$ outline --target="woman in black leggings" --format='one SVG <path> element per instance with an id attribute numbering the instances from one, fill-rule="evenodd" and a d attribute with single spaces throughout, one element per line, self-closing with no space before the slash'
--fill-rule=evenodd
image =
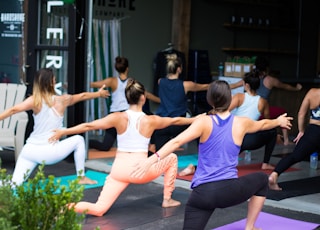
<path id="1" fill-rule="evenodd" d="M 319 139 L 320 133 L 320 89 L 316 88 L 311 88 L 305 96 L 299 110 L 298 115 L 298 126 L 299 132 L 297 136 L 293 141 L 297 143 L 292 153 L 281 159 L 269 177 L 269 185 L 270 189 L 277 190 L 282 190 L 278 185 L 277 181 L 281 173 L 282 173 L 294 164 L 301 161 L 308 156 L 309 156 L 314 152 L 320 151 L 320 143 Z M 305 119 L 308 114 L 310 109 L 310 115 L 309 124 L 305 129 Z"/>
<path id="2" fill-rule="evenodd" d="M 193 190 L 186 205 L 183 229 L 191 229 L 200 230 L 205 228 L 210 217 L 216 208 L 224 208 L 239 204 L 248 201 L 248 211 L 245 229 L 258 230 L 254 225 L 263 206 L 268 189 L 268 178 L 267 174 L 261 172 L 257 172 L 240 177 L 238 176 L 236 167 L 238 163 L 238 155 L 244 137 L 246 133 L 253 133 L 263 130 L 268 130 L 280 126 L 290 129 L 292 118 L 288 118 L 285 114 L 273 120 L 266 119 L 257 121 L 244 117 L 240 117 L 232 115 L 228 110 L 231 100 L 231 93 L 230 88 L 227 82 L 217 80 L 210 84 L 207 94 L 208 103 L 213 107 L 213 112 L 211 115 L 201 116 L 193 121 L 193 122 L 187 129 L 167 143 L 153 155 L 138 164 L 136 168 L 131 175 L 133 177 L 143 177 L 154 163 L 167 157 L 178 148 L 184 144 L 199 138 L 198 167 L 192 180 L 191 187 Z"/>
<path id="3" fill-rule="evenodd" d="M 267 100 L 257 95 L 256 91 L 259 87 L 260 83 L 259 72 L 254 70 L 244 75 L 243 79 L 244 83 L 244 88 L 247 93 L 239 93 L 233 96 L 229 109 L 234 115 L 239 116 L 251 118 L 253 120 L 258 120 L 262 114 L 265 118 L 269 118 L 269 106 Z M 273 170 L 274 166 L 270 165 L 269 162 L 276 143 L 277 133 L 276 129 L 274 128 L 272 129 L 259 131 L 255 133 L 250 133 L 246 134 L 242 143 L 241 148 L 239 154 L 245 150 L 255 150 L 265 146 L 265 152 L 263 162 L 261 168 L 264 170 L 269 169 Z M 180 172 L 179 175 L 182 176 L 188 175 L 194 173 L 196 167 L 191 164 L 188 167 Z"/>

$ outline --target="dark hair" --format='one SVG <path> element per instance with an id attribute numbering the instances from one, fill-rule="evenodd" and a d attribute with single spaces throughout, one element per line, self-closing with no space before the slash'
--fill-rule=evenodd
<path id="1" fill-rule="evenodd" d="M 257 70 L 262 71 L 267 71 L 269 67 L 269 62 L 266 57 L 262 56 L 258 56 L 255 61 L 255 66 Z"/>
<path id="2" fill-rule="evenodd" d="M 229 107 L 232 99 L 231 90 L 229 85 L 226 81 L 222 80 L 215 80 L 210 84 L 208 89 L 207 92 L 207 100 L 208 104 L 212 106 L 213 109 L 212 112 L 222 112 L 227 111 Z"/>
<path id="3" fill-rule="evenodd" d="M 145 89 L 143 85 L 139 82 L 134 79 L 130 78 L 129 77 L 127 84 L 127 85 L 125 89 L 125 94 L 128 104 L 133 105 L 138 103 L 142 94 L 143 96 L 145 93 Z"/>
<path id="4" fill-rule="evenodd" d="M 249 84 L 250 88 L 251 89 L 255 91 L 259 88 L 260 84 L 260 72 L 256 69 L 254 69 L 244 75 L 243 79 L 245 83 Z"/>
<path id="5" fill-rule="evenodd" d="M 127 58 L 118 56 L 118 57 L 115 58 L 115 68 L 119 73 L 123 73 L 125 72 L 129 65 L 128 59 Z"/>
<path id="6" fill-rule="evenodd" d="M 180 58 L 175 54 L 168 54 L 167 56 L 166 54 L 167 64 L 167 74 L 176 74 L 177 70 L 179 67 L 182 68 L 182 63 Z"/>

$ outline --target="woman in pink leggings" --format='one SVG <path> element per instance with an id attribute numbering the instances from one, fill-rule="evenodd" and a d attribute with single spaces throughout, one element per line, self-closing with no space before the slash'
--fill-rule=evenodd
<path id="1" fill-rule="evenodd" d="M 48 140 L 53 142 L 65 135 L 76 134 L 92 130 L 103 129 L 107 129 L 113 127 L 117 129 L 117 151 L 113 165 L 110 174 L 106 179 L 104 186 L 96 203 L 82 202 L 70 205 L 75 207 L 76 212 L 91 214 L 97 216 L 101 216 L 106 213 L 119 196 L 127 187 L 131 183 L 138 184 L 142 184 L 150 182 L 164 173 L 164 190 L 162 207 L 172 207 L 180 205 L 180 202 L 171 198 L 177 173 L 177 158 L 176 154 L 172 153 L 163 160 L 158 157 L 158 161 L 149 166 L 147 171 L 143 177 L 137 178 L 130 176 L 133 170 L 137 164 L 144 161 L 148 156 L 148 146 L 152 133 L 157 129 L 161 129 L 171 125 L 186 125 L 191 123 L 196 118 L 191 118 L 175 117 L 177 118 L 162 117 L 155 115 L 147 115 L 141 110 L 146 100 L 145 88 L 142 84 L 130 78 L 125 90 L 125 95 L 130 106 L 129 109 L 123 112 L 115 112 L 101 119 L 88 123 L 84 123 L 67 129 L 59 130 L 55 130 L 55 134 Z"/>

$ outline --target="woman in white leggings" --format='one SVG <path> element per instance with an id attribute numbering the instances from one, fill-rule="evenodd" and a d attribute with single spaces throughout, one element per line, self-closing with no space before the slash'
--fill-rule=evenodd
<path id="1" fill-rule="evenodd" d="M 110 93 L 102 88 L 96 92 L 86 92 L 72 95 L 68 94 L 59 96 L 55 94 L 54 87 L 56 82 L 54 74 L 51 69 L 46 68 L 38 70 L 34 79 L 33 90 L 33 94 L 22 102 L 6 110 L 0 114 L 0 121 L 14 114 L 24 111 L 33 110 L 34 124 L 33 131 L 30 135 L 20 153 L 17 161 L 12 180 L 16 185 L 20 185 L 32 172 L 37 165 L 43 163 L 48 164 L 54 164 L 62 160 L 74 151 L 74 156 L 76 169 L 78 176 L 81 176 L 79 183 L 84 184 L 92 184 L 96 182 L 86 177 L 84 172 L 85 150 L 84 140 L 82 136 L 76 136 L 70 137 L 52 144 L 48 142 L 48 138 L 51 136 L 54 129 L 61 128 L 63 123 L 63 115 L 67 107 L 72 105 L 78 102 L 99 97 L 108 97 Z"/>

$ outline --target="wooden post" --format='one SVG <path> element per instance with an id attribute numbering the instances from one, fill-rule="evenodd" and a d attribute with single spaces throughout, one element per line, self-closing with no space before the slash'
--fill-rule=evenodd
<path id="1" fill-rule="evenodd" d="M 186 58 L 186 66 L 184 67 L 187 73 L 188 61 L 189 42 L 190 36 L 190 27 L 191 5 L 191 0 L 173 0 L 173 4 L 172 27 L 172 42 L 174 46 L 174 48 L 178 50 L 179 51 L 184 53 Z"/>

